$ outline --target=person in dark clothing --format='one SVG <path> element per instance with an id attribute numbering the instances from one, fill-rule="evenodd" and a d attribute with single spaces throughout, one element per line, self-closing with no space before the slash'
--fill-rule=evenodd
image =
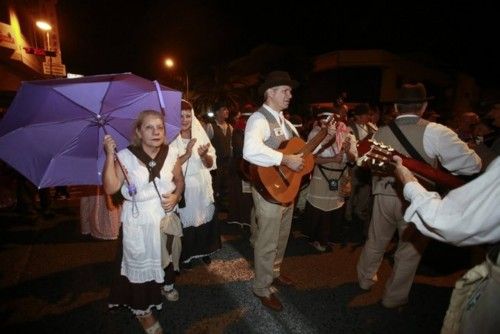
<path id="1" fill-rule="evenodd" d="M 229 110 L 226 102 L 220 102 L 214 105 L 215 118 L 215 122 L 206 128 L 208 129 L 207 133 L 217 154 L 217 169 L 212 173 L 213 177 L 213 187 L 215 196 L 215 200 L 218 211 L 227 211 L 228 195 L 230 173 L 233 172 L 232 167 L 232 142 L 233 126 L 228 123 Z"/>

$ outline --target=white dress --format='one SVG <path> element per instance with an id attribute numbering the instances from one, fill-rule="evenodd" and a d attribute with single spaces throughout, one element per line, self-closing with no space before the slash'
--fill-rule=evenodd
<path id="1" fill-rule="evenodd" d="M 133 198 L 129 195 L 126 182 L 121 188 L 121 192 L 125 199 L 122 209 L 121 218 L 123 226 L 123 257 L 121 265 L 121 274 L 125 276 L 133 283 L 142 283 L 155 280 L 158 284 L 164 282 L 164 273 L 161 262 L 160 221 L 164 214 L 160 199 L 155 189 L 153 182 L 149 182 L 149 173 L 146 167 L 127 149 L 119 151 L 118 156 L 127 171 L 130 182 L 136 186 L 138 192 Z M 160 173 L 160 178 L 154 178 L 160 194 L 170 193 L 175 190 L 172 171 L 179 155 L 175 147 L 170 146 L 168 154 Z"/>
<path id="2" fill-rule="evenodd" d="M 197 227 L 212 220 L 215 209 L 211 175 L 208 169 L 204 166 L 198 153 L 198 142 L 193 147 L 191 157 L 184 163 L 182 167 L 185 178 L 185 190 L 184 195 L 186 203 L 186 207 L 178 209 L 181 219 L 182 224 L 184 228 L 193 226 Z M 179 136 L 169 145 L 177 147 L 176 148 L 181 156 L 185 153 L 189 139 L 185 139 Z M 214 157 L 215 153 L 214 147 L 210 146 L 208 154 Z"/>

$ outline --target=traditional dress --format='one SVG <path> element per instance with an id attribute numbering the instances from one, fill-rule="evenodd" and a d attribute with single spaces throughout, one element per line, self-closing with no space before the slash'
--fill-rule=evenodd
<path id="1" fill-rule="evenodd" d="M 184 195 L 186 206 L 178 209 L 183 227 L 183 231 L 181 261 L 187 263 L 196 258 L 207 256 L 221 248 L 220 234 L 214 214 L 215 210 L 213 189 L 212 188 L 212 179 L 210 171 L 216 168 L 216 158 L 215 149 L 210 145 L 208 153 L 213 159 L 213 164 L 211 168 L 206 168 L 203 163 L 198 153 L 198 147 L 210 142 L 206 133 L 197 119 L 193 116 L 191 130 L 192 138 L 196 138 L 197 140 L 192 149 L 192 153 L 189 159 L 183 164 L 182 168 L 185 179 L 185 188 Z M 183 138 L 179 135 L 170 145 L 178 150 L 180 155 L 183 155 L 190 140 Z"/>
<path id="2" fill-rule="evenodd" d="M 125 305 L 129 307 L 135 315 L 147 314 L 152 308 L 161 309 L 162 302 L 160 290 L 164 279 L 164 271 L 162 267 L 161 252 L 160 221 L 165 214 L 158 193 L 162 194 L 174 192 L 175 188 L 172 171 L 178 157 L 178 153 L 175 147 L 169 147 L 167 156 L 159 173 L 160 177 L 154 177 L 154 183 L 149 181 L 150 175 L 148 170 L 129 149 L 124 149 L 117 154 L 126 171 L 129 180 L 138 191 L 133 197 L 129 193 L 126 181 L 120 190 L 125 199 L 122 209 L 121 218 L 123 226 L 123 255 L 121 263 L 121 276 L 111 289 L 110 298 L 110 306 Z M 159 191 L 155 189 L 155 184 Z"/>

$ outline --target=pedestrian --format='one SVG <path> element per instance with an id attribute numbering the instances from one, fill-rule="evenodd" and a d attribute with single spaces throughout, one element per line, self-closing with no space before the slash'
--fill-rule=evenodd
<path id="1" fill-rule="evenodd" d="M 219 212 L 228 212 L 228 206 L 230 201 L 228 197 L 229 192 L 229 188 L 234 185 L 229 182 L 233 179 L 229 175 L 236 173 L 233 163 L 233 146 L 232 142 L 233 130 L 233 126 L 228 122 L 229 114 L 228 104 L 222 100 L 214 104 L 213 108 L 214 112 L 214 122 L 207 124 L 206 130 L 212 145 L 217 153 L 216 163 L 217 167 L 212 173 L 213 179 L 213 187 L 216 205 Z"/>
<path id="2" fill-rule="evenodd" d="M 113 196 L 111 196 L 106 194 L 101 186 L 87 186 L 82 189 L 84 194 L 80 199 L 80 212 L 81 234 L 89 234 L 93 237 L 105 240 L 113 240 L 118 238 L 120 227 L 120 218 L 121 204 L 113 202 Z"/>
<path id="3" fill-rule="evenodd" d="M 160 222 L 165 215 L 171 213 L 176 207 L 181 198 L 184 184 L 180 166 L 177 162 L 178 154 L 176 148 L 167 146 L 163 114 L 157 111 L 147 110 L 139 114 L 134 129 L 133 144 L 115 155 L 116 143 L 110 135 L 104 137 L 104 148 L 107 153 L 103 173 L 103 186 L 107 194 L 113 194 L 120 190 L 125 199 L 121 214 L 123 237 L 123 257 L 121 263 L 121 275 L 112 287 L 109 299 L 110 306 L 125 305 L 133 312 L 147 333 L 162 333 L 162 329 L 158 321 L 152 313 L 153 309 L 162 309 L 162 295 L 165 273 L 162 267 L 161 248 L 166 246 L 161 244 Z"/>

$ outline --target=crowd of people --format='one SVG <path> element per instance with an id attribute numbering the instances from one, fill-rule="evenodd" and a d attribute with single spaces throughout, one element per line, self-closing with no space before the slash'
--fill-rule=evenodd
<path id="1" fill-rule="evenodd" d="M 423 84 L 403 84 L 392 107 L 381 114 L 380 109 L 363 102 L 350 108 L 342 101 L 337 101 L 330 110 L 321 110 L 308 120 L 287 113 L 297 83 L 286 71 L 270 72 L 257 91 L 264 101 L 260 107 L 249 105 L 239 111 L 231 111 L 226 101 L 218 101 L 213 107 L 215 117 L 209 122 L 200 122 L 191 103 L 181 100 L 181 132 L 170 144 L 166 143 L 164 117 L 159 111 L 147 110 L 141 112 L 135 124 L 133 140 L 128 148 L 115 153 L 116 143 L 108 134 L 103 143 L 106 154 L 102 187 L 92 187 L 81 201 L 82 232 L 104 239 L 118 239 L 121 224 L 120 270 L 111 289 L 109 300 L 110 307 L 125 305 L 131 310 L 147 333 L 161 333 L 162 329 L 152 310 L 162 308 L 162 296 L 173 302 L 181 297 L 173 284 L 181 269 L 189 270 L 198 258 L 210 266 L 212 254 L 221 248 L 219 212 L 228 212 L 227 223 L 250 225 L 255 274 L 251 292 L 266 307 L 279 313 L 285 306 L 280 301 L 275 285 L 294 287 L 294 282 L 281 269 L 293 220 L 299 211 L 301 228 L 313 248 L 322 253 L 337 243 L 353 242 L 363 247 L 357 265 L 359 288 L 369 290 L 378 281 L 377 272 L 390 242 L 396 240 L 393 271 L 387 281 L 381 303 L 385 308 L 399 308 L 406 304 L 423 251 L 431 238 L 456 245 L 478 245 L 500 243 L 500 211 L 498 207 L 500 171 L 500 100 L 487 102 L 488 112 L 481 117 L 475 113 L 464 113 L 456 128 L 436 122 L 436 114 L 428 111 L 429 97 Z M 359 152 L 356 144 L 369 138 L 390 145 L 400 154 L 425 163 L 431 168 L 443 168 L 455 175 L 469 175 L 465 185 L 446 194 L 437 180 L 426 179 L 405 167 L 397 154 L 392 162 L 394 173 L 371 171 L 359 165 L 360 157 L 366 152 Z M 497 284 L 484 288 L 482 301 L 476 301 L 477 307 L 450 306 L 443 328 L 459 324 L 464 331 L 480 328 L 488 330 L 499 324 L 494 315 L 500 304 L 500 290 Z M 260 179 L 259 168 L 277 171 L 278 178 L 285 179 L 310 169 L 300 180 L 286 181 L 286 192 L 299 182 L 298 190 L 285 202 L 277 200 Z M 20 179 L 19 210 L 31 210 L 29 201 L 22 198 L 34 192 Z M 287 151 L 282 145 L 298 137 L 311 151 Z M 487 262 L 491 272 L 499 272 L 498 247 L 490 249 Z M 121 196 L 121 205 L 111 200 L 117 193 Z"/>

